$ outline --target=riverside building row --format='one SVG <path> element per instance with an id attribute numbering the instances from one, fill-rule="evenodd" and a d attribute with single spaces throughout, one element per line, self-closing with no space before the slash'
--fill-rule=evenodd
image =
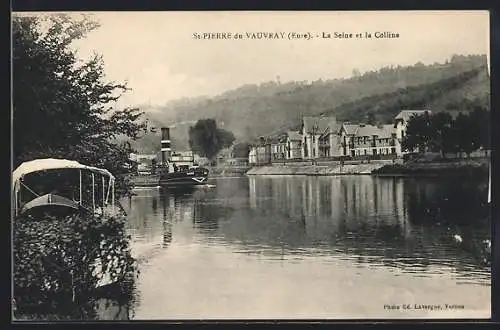
<path id="1" fill-rule="evenodd" d="M 405 153 L 401 147 L 402 140 L 405 134 L 408 122 L 412 116 L 422 115 L 427 111 L 430 115 L 430 110 L 402 110 L 394 119 L 392 123 L 377 126 L 365 124 L 338 123 L 335 117 L 321 116 L 317 117 L 303 116 L 300 130 L 287 132 L 278 136 L 270 137 L 261 137 L 259 141 L 250 146 L 249 155 L 249 165 L 260 165 L 278 162 L 328 159 L 401 158 Z"/>

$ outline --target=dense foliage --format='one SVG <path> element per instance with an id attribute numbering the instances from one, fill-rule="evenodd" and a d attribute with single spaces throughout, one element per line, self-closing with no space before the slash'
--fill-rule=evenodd
<path id="1" fill-rule="evenodd" d="M 123 294 L 130 294 L 136 272 L 134 259 L 131 257 L 128 242 L 125 238 L 123 214 L 112 217 L 90 216 L 88 214 L 81 213 L 60 219 L 53 216 L 35 217 L 29 215 L 16 217 L 13 234 L 14 270 L 14 296 L 18 314 L 32 309 L 39 310 L 43 307 L 47 311 L 56 310 L 60 313 L 73 308 L 77 305 L 88 300 L 92 290 L 103 277 L 108 276 L 111 281 L 122 284 Z"/>
<path id="2" fill-rule="evenodd" d="M 421 109 L 425 108 L 440 109 L 437 107 L 433 106 L 435 101 L 443 97 L 452 90 L 464 85 L 472 79 L 476 78 L 485 68 L 479 68 L 464 72 L 452 77 L 440 80 L 434 83 L 414 86 L 399 89 L 393 92 L 379 95 L 375 95 L 360 99 L 354 102 L 344 104 L 334 109 L 324 112 L 324 114 L 335 114 L 339 120 L 343 121 L 360 122 L 365 122 L 370 120 L 375 123 L 386 123 L 391 122 L 398 113 L 404 109 Z M 475 101 L 486 107 L 489 99 L 487 96 L 482 98 L 476 98 Z M 452 110 L 447 103 L 447 109 L 442 110 Z M 456 110 L 466 110 L 461 107 Z"/>
<path id="3" fill-rule="evenodd" d="M 223 129 L 218 128 L 214 119 L 201 119 L 196 122 L 196 124 L 189 129 L 189 144 L 191 149 L 202 157 L 206 157 L 211 160 L 217 155 L 220 150 L 231 146 L 235 139 L 234 135 L 230 132 Z"/>
<path id="4" fill-rule="evenodd" d="M 50 15 L 45 18 L 35 17 L 14 17 L 12 22 L 13 44 L 13 122 L 14 166 L 31 159 L 48 157 L 72 159 L 110 170 L 116 176 L 126 173 L 131 165 L 129 160 L 130 146 L 126 143 L 118 143 L 116 137 L 123 136 L 133 139 L 138 138 L 145 127 L 139 120 L 142 114 L 137 108 L 115 109 L 115 102 L 128 88 L 123 84 L 104 81 L 103 64 L 101 57 L 95 55 L 87 61 L 80 61 L 71 46 L 73 41 L 83 38 L 90 31 L 98 27 L 96 23 L 84 17 L 80 20 L 71 19 L 66 15 Z M 121 179 L 118 184 L 122 191 L 126 190 L 125 184 Z"/>
<path id="5" fill-rule="evenodd" d="M 468 155 L 472 152 L 481 148 L 490 148 L 490 112 L 480 107 L 476 107 L 473 111 L 466 113 L 460 113 L 454 120 L 449 113 L 443 112 L 433 114 L 425 113 L 425 115 L 413 116 L 408 123 L 405 137 L 402 144 L 403 149 L 409 151 L 417 150 L 421 152 L 428 151 L 440 152 L 443 157 L 448 153 L 464 153 Z"/>
<path id="6" fill-rule="evenodd" d="M 119 143 L 117 138 L 136 139 L 146 126 L 141 122 L 141 112 L 134 108 L 116 109 L 116 102 L 127 89 L 125 85 L 104 80 L 102 59 L 97 55 L 86 61 L 80 61 L 71 46 L 74 41 L 84 37 L 90 31 L 98 27 L 96 23 L 84 17 L 78 20 L 62 15 L 14 16 L 12 22 L 13 62 L 13 118 L 14 168 L 24 161 L 40 158 L 62 158 L 76 160 L 86 164 L 108 169 L 117 177 L 117 193 L 127 193 L 129 188 L 122 175 L 129 171 L 130 165 L 129 154 L 132 150 L 127 143 Z M 14 296 L 18 313 L 22 313 L 31 306 L 38 310 L 42 306 L 55 308 L 59 312 L 90 299 L 90 295 L 103 273 L 108 273 L 124 289 L 128 288 L 124 284 L 133 282 L 134 266 L 124 229 L 124 216 L 97 216 L 81 213 L 70 217 L 39 216 L 35 217 L 23 216 L 13 219 Z M 50 182 L 59 184 L 59 188 L 67 188 L 65 175 Z M 103 269 L 96 266 L 96 259 L 101 259 Z"/>
<path id="7" fill-rule="evenodd" d="M 249 143 L 243 142 L 238 142 L 240 143 L 236 143 L 233 148 L 233 153 L 234 157 L 239 158 L 247 158 L 249 154 L 250 148 L 250 147 Z"/>

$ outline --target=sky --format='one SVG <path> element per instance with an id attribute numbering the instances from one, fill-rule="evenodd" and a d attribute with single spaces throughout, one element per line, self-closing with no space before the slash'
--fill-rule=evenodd
<path id="1" fill-rule="evenodd" d="M 107 79 L 120 82 L 126 81 L 132 90 L 123 96 L 120 102 L 129 106 L 138 105 L 158 106 L 175 99 L 205 95 L 213 96 L 245 84 L 261 83 L 279 78 L 281 82 L 340 78 L 351 76 L 354 68 L 364 72 L 392 65 L 412 65 L 418 62 L 426 63 L 443 62 L 454 54 L 489 54 L 489 15 L 487 11 L 458 11 L 324 12 L 204 12 L 93 12 L 92 16 L 100 22 L 100 27 L 74 44 L 80 57 L 87 58 L 94 52 L 102 55 Z M 247 32 L 283 32 L 286 38 L 273 40 L 239 39 L 195 39 L 192 34 L 225 33 L 242 33 L 245 38 Z M 307 40 L 288 40 L 288 34 L 293 32 L 300 33 L 310 33 L 314 38 Z M 352 33 L 354 38 L 322 38 L 323 33 Z M 398 34 L 399 38 L 374 38 L 376 31 Z M 373 38 L 356 38 L 356 33 L 370 32 Z"/>

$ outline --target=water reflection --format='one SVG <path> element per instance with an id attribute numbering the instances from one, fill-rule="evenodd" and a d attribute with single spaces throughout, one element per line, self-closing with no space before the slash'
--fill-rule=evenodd
<path id="1" fill-rule="evenodd" d="M 268 268 L 277 260 L 284 267 L 315 267 L 329 272 L 338 269 L 355 277 L 360 269 L 372 269 L 405 278 L 404 282 L 411 288 L 411 279 L 438 276 L 444 287 L 450 288 L 459 283 L 490 286 L 490 269 L 471 251 L 460 247 L 451 239 L 456 232 L 478 242 L 491 236 L 487 210 L 485 206 L 486 192 L 485 185 L 457 180 L 439 179 L 376 178 L 368 176 L 319 177 L 258 177 L 217 179 L 214 187 L 198 189 L 190 192 L 177 192 L 152 189 L 138 191 L 129 208 L 129 230 L 135 243 L 135 250 L 149 265 L 142 270 L 149 273 L 142 285 L 145 296 L 158 296 L 149 292 L 152 279 L 172 271 L 182 279 L 192 276 L 194 269 L 224 277 L 225 271 L 218 269 L 224 261 L 211 261 L 219 255 L 224 255 L 229 267 L 252 267 L 269 262 Z M 295 283 L 285 272 L 277 274 L 268 273 L 266 281 L 285 283 Z M 142 313 L 147 315 L 153 301 L 144 304 Z M 168 293 L 179 289 L 166 285 Z M 388 291 L 393 283 L 393 278 L 386 283 Z M 264 275 L 248 273 L 249 277 Z M 170 263 L 176 264 L 175 271 L 171 267 Z M 195 294 L 192 299 L 202 299 Z M 207 281 L 211 275 L 202 278 Z"/>
<path id="2" fill-rule="evenodd" d="M 338 252 L 363 256 L 359 259 L 373 264 L 376 260 L 386 266 L 417 265 L 424 269 L 431 264 L 452 265 L 463 270 L 477 269 L 484 270 L 484 266 L 469 252 L 460 250 L 450 241 L 451 233 L 474 234 L 473 239 L 481 240 L 490 237 L 488 217 L 485 210 L 486 192 L 473 183 L 456 181 L 438 182 L 422 179 L 399 179 L 359 176 L 355 177 L 310 177 L 306 178 L 292 177 L 283 178 L 267 177 L 249 177 L 250 205 L 260 223 L 252 228 L 253 238 L 271 246 L 277 242 L 276 238 L 283 235 L 283 229 L 288 228 L 289 234 L 285 235 L 286 243 L 289 248 L 320 248 L 321 252 L 315 249 L 314 254 Z M 282 226 L 270 225 L 267 216 L 273 214 L 273 223 Z M 484 276 L 489 278 L 489 270 L 485 269 Z M 237 223 L 242 217 L 231 219 Z M 300 230 L 305 222 L 305 231 Z M 291 235 L 291 227 L 295 228 Z"/>
<path id="3" fill-rule="evenodd" d="M 296 256 L 328 256 L 332 258 L 349 258 L 373 267 L 394 267 L 407 271 L 437 271 L 432 266 L 451 266 L 466 275 L 479 272 L 481 279 L 489 279 L 489 271 L 473 253 L 459 248 L 450 240 L 453 233 L 468 234 L 478 241 L 490 237 L 489 225 L 486 221 L 482 201 L 485 194 L 478 186 L 467 182 L 407 179 L 377 178 L 367 176 L 341 177 L 252 177 L 240 179 L 220 179 L 215 188 L 185 193 L 152 190 L 141 192 L 130 212 L 131 229 L 136 239 L 148 240 L 162 232 L 162 246 L 167 247 L 172 241 L 172 232 L 175 222 L 190 222 L 196 233 L 207 243 L 229 244 L 242 251 L 282 257 L 288 254 Z M 148 199 L 155 201 L 159 199 L 163 216 L 159 222 L 156 207 L 150 208 Z"/>

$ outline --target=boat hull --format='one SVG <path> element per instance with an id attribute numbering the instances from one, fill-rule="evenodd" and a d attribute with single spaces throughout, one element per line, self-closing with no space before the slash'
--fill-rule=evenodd
<path id="1" fill-rule="evenodd" d="M 160 176 L 159 185 L 166 187 L 189 187 L 194 186 L 203 185 L 207 184 L 208 178 L 208 170 L 204 169 L 197 169 L 196 171 L 190 172 L 181 172 L 165 173 Z"/>
<path id="2" fill-rule="evenodd" d="M 25 204 L 20 210 L 20 214 L 30 214 L 34 216 L 48 215 L 59 216 L 67 216 L 76 213 L 80 208 L 78 203 L 67 198 L 54 194 L 50 193 L 36 198 Z"/>

